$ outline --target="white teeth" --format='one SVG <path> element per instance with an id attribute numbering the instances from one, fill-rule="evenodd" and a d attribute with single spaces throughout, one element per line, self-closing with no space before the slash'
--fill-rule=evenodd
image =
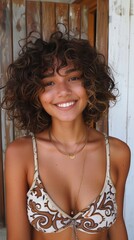
<path id="1" fill-rule="evenodd" d="M 71 102 L 64 103 L 58 104 L 57 105 L 58 107 L 62 107 L 65 108 L 70 106 L 74 104 L 76 102 L 73 101 Z"/>

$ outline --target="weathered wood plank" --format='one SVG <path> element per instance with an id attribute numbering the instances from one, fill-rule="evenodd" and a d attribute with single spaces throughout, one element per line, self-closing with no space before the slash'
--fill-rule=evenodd
<path id="1" fill-rule="evenodd" d="M 25 0 L 12 0 L 12 10 L 13 20 L 12 18 L 13 24 L 12 22 L 13 26 L 13 59 L 17 59 L 16 58 L 20 49 L 20 47 L 18 43 L 21 40 L 19 39 L 24 39 L 26 36 L 26 27 L 25 10 Z"/>
<path id="2" fill-rule="evenodd" d="M 128 81 L 129 85 L 128 94 L 128 107 L 127 111 L 126 130 L 126 141 L 128 144 L 131 150 L 131 164 L 130 171 L 128 176 L 126 188 L 125 193 L 125 208 L 124 212 L 125 216 L 129 238 L 127 239 L 132 240 L 133 240 L 134 236 L 134 226 L 133 228 L 134 216 L 133 197 L 133 191 L 132 191 L 134 184 L 134 112 L 133 108 L 134 98 L 134 73 L 133 75 L 134 67 L 134 1 L 131 1 L 132 5 L 131 3 L 130 15 L 131 13 L 130 20 L 131 24 L 130 29 L 130 49 L 129 68 L 129 72 Z M 133 5 L 133 9 L 132 7 Z"/>
<path id="3" fill-rule="evenodd" d="M 95 17 L 96 19 L 95 13 L 90 13 L 89 11 L 88 20 L 88 38 L 90 42 L 91 45 L 94 46 L 95 46 L 95 36 L 96 36 L 95 21 L 96 20 Z"/>
<path id="4" fill-rule="evenodd" d="M 25 8 L 25 0 L 12 0 L 12 28 L 13 44 L 12 49 L 13 47 L 13 59 L 14 61 L 17 57 L 20 50 L 19 41 L 26 38 L 26 25 Z M 15 138 L 20 136 L 23 135 L 23 132 L 19 131 L 15 127 L 14 132 Z M 24 43 L 26 41 L 23 41 L 22 46 Z"/>
<path id="5" fill-rule="evenodd" d="M 88 38 L 90 42 L 91 45 L 94 46 L 96 45 L 95 40 L 96 42 L 96 18 L 97 4 L 97 0 L 90 0 L 92 1 L 87 1 L 88 3 L 87 2 L 88 10 Z"/>
<path id="6" fill-rule="evenodd" d="M 109 62 L 115 70 L 116 74 L 116 81 L 118 85 L 120 92 L 120 97 L 118 102 L 114 108 L 110 110 L 109 119 L 109 130 L 110 134 L 115 136 L 119 138 L 128 143 L 131 149 L 131 165 L 130 170 L 127 181 L 125 192 L 125 196 L 124 215 L 128 233 L 128 239 L 133 240 L 134 236 L 134 230 L 133 226 L 134 218 L 133 195 L 134 177 L 134 125 L 133 127 L 134 119 L 133 103 L 134 101 L 134 78 L 133 72 L 134 66 L 133 62 L 134 50 L 134 0 L 122 1 L 110 1 L 110 7 L 109 5 L 110 12 L 109 35 Z"/>
<path id="7" fill-rule="evenodd" d="M 3 0 L 1 1 L 0 2 L 0 38 L 0 76 L 2 76 L 1 79 L 0 85 L 3 86 L 5 85 L 6 81 L 6 72 L 8 64 L 11 62 L 12 56 L 11 51 L 8 50 L 11 50 L 11 21 L 10 16 L 11 18 L 10 5 L 10 0 Z"/>
<path id="8" fill-rule="evenodd" d="M 103 53 L 107 60 L 108 46 L 108 18 L 109 10 L 108 1 L 106 0 L 98 0 L 97 3 L 97 21 L 96 38 L 96 45 L 98 50 L 102 53 Z"/>
<path id="9" fill-rule="evenodd" d="M 82 5 L 81 8 L 81 38 L 84 39 L 88 39 L 88 21 L 89 9 L 87 5 Z"/>
<path id="10" fill-rule="evenodd" d="M 27 1 L 26 4 L 26 19 L 27 31 L 27 35 L 32 31 L 39 32 L 40 34 L 41 30 L 41 3 L 37 1 L 35 2 L 31 1 Z"/>
<path id="11" fill-rule="evenodd" d="M 10 0 L 6 0 L 5 2 L 4 0 L 0 2 L 1 6 L 0 7 L 1 12 L 0 31 L 0 44 L 1 48 L 0 57 L 0 74 L 1 76 L 0 81 L 0 85 L 3 86 L 6 84 L 6 73 L 7 67 L 11 61 L 12 59 L 12 52 L 11 29 L 11 21 L 10 16 L 11 18 Z M 11 125 L 5 120 L 6 116 L 4 111 L 3 110 L 1 114 L 2 124 L 2 133 L 1 131 L 2 137 L 2 146 L 4 146 L 5 141 L 6 143 L 10 141 L 12 138 L 12 134 L 7 135 L 5 134 L 5 130 L 8 125 Z M 1 91 L 1 99 L 3 95 L 3 91 Z M 5 149 L 5 147 L 3 147 L 3 152 Z M 4 117 L 4 122 L 3 120 Z"/>
<path id="12" fill-rule="evenodd" d="M 0 9 L 1 9 L 1 13 L 2 21 L 0 21 L 0 41 L 1 51 L 0 55 L 1 57 L 0 64 L 1 80 L 1 84 L 3 87 L 6 83 L 6 73 L 7 67 L 12 60 L 12 49 L 11 26 L 11 17 L 10 0 L 5 0 L 7 1 L 2 1 L 0 2 L 1 6 Z M 7 144 L 13 139 L 12 126 L 11 122 L 8 121 L 7 118 L 5 111 L 3 110 L 1 114 L 2 128 L 2 133 L 1 131 L 2 137 L 2 144 L 3 154 L 4 154 Z M 3 91 L 1 91 L 1 99 L 3 96 Z"/>
<path id="13" fill-rule="evenodd" d="M 126 141 L 127 124 L 126 122 L 127 116 L 128 94 L 128 87 L 129 69 L 128 71 L 129 65 L 129 39 L 129 35 L 130 21 L 129 17 L 130 5 L 130 0 L 126 2 L 125 0 L 121 1 L 119 0 L 115 2 L 114 1 L 110 1 L 110 8 L 109 37 L 109 63 L 113 68 L 118 89 L 119 87 L 120 95 L 118 101 L 115 107 L 110 109 L 109 114 L 109 132 L 113 135 L 118 137 L 125 141 Z"/>
<path id="14" fill-rule="evenodd" d="M 55 7 L 55 3 L 44 3 L 43 1 L 42 6 L 42 34 L 44 39 L 47 40 L 48 40 L 51 34 L 51 33 L 55 31 L 56 23 L 56 16 Z"/>
<path id="15" fill-rule="evenodd" d="M 6 83 L 6 73 L 7 67 L 11 61 L 12 57 L 11 44 L 11 17 L 10 0 L 4 0 L 0 1 L 0 86 L 4 86 Z M 6 113 L 3 109 L 0 113 L 0 163 L 0 187 L 1 191 L 0 204 L 0 226 L 4 225 L 5 220 L 4 211 L 4 182 L 3 178 L 4 162 L 4 155 L 6 147 L 11 140 L 12 142 L 13 137 L 12 126 L 11 121 L 10 123 L 7 119 Z M 0 100 L 3 96 L 3 91 L 0 91 Z"/>
<path id="16" fill-rule="evenodd" d="M 93 12 L 96 8 L 97 6 L 97 0 L 79 0 L 75 2 L 77 3 L 81 3 L 79 4 L 88 6 L 88 7 L 91 12 L 91 8 Z"/>
<path id="17" fill-rule="evenodd" d="M 98 0 L 92 0 L 88 1 L 90 0 L 85 0 L 85 2 L 89 8 L 90 13 L 92 10 L 92 12 L 96 10 L 97 6 L 97 4 Z M 84 0 L 82 1 L 84 4 Z"/>
<path id="18" fill-rule="evenodd" d="M 109 10 L 108 1 L 106 0 L 98 0 L 97 3 L 97 21 L 96 38 L 96 46 L 99 52 L 101 52 L 105 57 L 107 61 L 108 43 L 108 14 Z M 97 123 L 96 127 L 103 132 L 108 132 L 108 118 L 107 114 Z"/>
<path id="19" fill-rule="evenodd" d="M 65 31 L 65 28 L 66 27 L 67 32 L 68 30 L 68 23 L 69 25 L 68 18 L 68 4 L 65 4 L 59 3 L 57 4 L 56 5 L 56 24 L 59 23 L 61 23 L 65 25 L 66 26 L 64 27 L 65 26 L 59 25 L 58 26 L 59 30 L 63 32 Z"/>
<path id="20" fill-rule="evenodd" d="M 81 26 L 81 11 L 80 4 L 71 4 L 73 5 L 69 5 L 69 33 L 70 35 L 75 37 L 76 38 L 80 38 Z"/>

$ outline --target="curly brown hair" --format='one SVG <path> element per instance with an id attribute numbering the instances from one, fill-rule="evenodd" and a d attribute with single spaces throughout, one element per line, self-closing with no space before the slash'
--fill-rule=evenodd
<path id="1" fill-rule="evenodd" d="M 11 119 L 14 119 L 18 127 L 35 133 L 40 132 L 47 128 L 51 125 L 51 117 L 43 108 L 39 100 L 39 94 L 43 87 L 41 79 L 42 80 L 45 72 L 49 69 L 55 69 L 55 58 L 59 60 L 58 63 L 57 71 L 71 63 L 73 63 L 74 67 L 82 72 L 83 83 L 88 95 L 88 103 L 83 112 L 83 116 L 85 123 L 89 125 L 92 121 L 96 123 L 107 110 L 109 106 L 109 101 L 116 102 L 116 96 L 113 92 L 115 85 L 113 77 L 110 69 L 106 63 L 103 55 L 97 52 L 97 50 L 91 46 L 88 40 L 69 38 L 59 31 L 57 31 L 51 35 L 48 42 L 44 41 L 41 37 L 35 39 L 30 37 L 30 40 L 26 39 L 26 44 L 22 47 L 18 57 L 13 63 L 9 65 L 7 72 L 8 80 L 5 89 L 5 95 L 1 106 L 6 109 Z"/>

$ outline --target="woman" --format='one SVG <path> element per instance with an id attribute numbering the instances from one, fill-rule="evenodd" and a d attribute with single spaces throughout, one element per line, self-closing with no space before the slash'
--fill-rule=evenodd
<path id="1" fill-rule="evenodd" d="M 106 112 L 109 106 L 109 101 L 115 102 L 116 98 L 113 92 L 115 85 L 108 67 L 105 63 L 104 57 L 91 47 L 87 40 L 68 39 L 60 32 L 53 33 L 47 43 L 40 38 L 34 42 L 30 41 L 24 46 L 17 60 L 8 67 L 8 79 L 3 104 L 9 112 L 10 119 L 14 119 L 19 128 L 24 129 L 28 132 L 27 136 L 17 139 L 8 146 L 6 153 L 6 199 L 8 240 L 103 240 L 119 240 L 121 235 L 122 240 L 128 239 L 123 217 L 123 202 L 125 185 L 130 163 L 130 151 L 128 146 L 120 140 L 112 137 L 107 137 L 107 135 L 98 131 L 92 127 L 102 116 Z"/>

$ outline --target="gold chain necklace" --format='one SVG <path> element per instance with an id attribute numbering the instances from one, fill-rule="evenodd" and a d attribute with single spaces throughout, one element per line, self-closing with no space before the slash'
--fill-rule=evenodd
<path id="1" fill-rule="evenodd" d="M 81 148 L 77 151 L 71 153 L 65 152 L 58 148 L 55 142 L 54 140 L 53 142 L 52 135 L 54 139 L 55 138 L 56 141 L 62 145 L 63 145 L 52 133 L 49 127 L 49 138 L 52 143 L 59 152 L 67 156 L 71 159 L 74 159 L 76 157 L 76 153 L 77 154 L 83 150 L 87 143 L 88 138 L 86 135 L 85 141 Z"/>
<path id="2" fill-rule="evenodd" d="M 83 182 L 84 172 L 85 166 L 86 156 L 85 156 L 83 161 L 82 170 L 82 174 L 80 180 L 80 185 L 79 186 L 77 195 L 75 201 L 74 206 L 74 210 L 71 210 L 70 215 L 73 217 L 76 213 L 76 209 L 79 196 L 81 188 Z"/>

